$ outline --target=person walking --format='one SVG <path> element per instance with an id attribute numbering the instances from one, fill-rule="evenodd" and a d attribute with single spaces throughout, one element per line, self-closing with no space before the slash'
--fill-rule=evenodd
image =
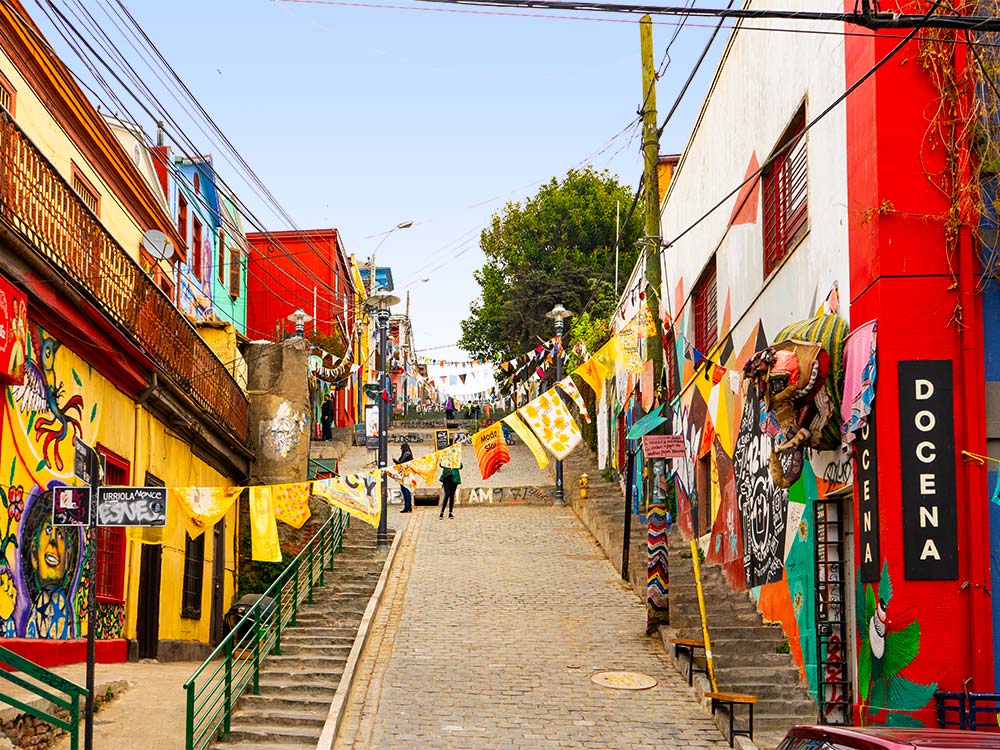
<path id="1" fill-rule="evenodd" d="M 328 441 L 332 440 L 332 423 L 334 419 L 334 409 L 330 394 L 327 394 L 324 398 L 321 409 L 322 441 Z"/>
<path id="2" fill-rule="evenodd" d="M 460 471 L 461 465 L 457 468 L 443 468 L 440 479 L 444 492 L 439 518 L 443 518 L 446 505 L 448 506 L 448 517 L 453 518 L 453 511 L 455 495 L 458 487 L 461 482 Z"/>
<path id="3" fill-rule="evenodd" d="M 403 498 L 404 506 L 400 513 L 406 513 L 412 512 L 412 493 L 405 483 L 405 476 L 404 481 L 400 482 L 400 487 Z M 411 448 L 407 442 L 403 442 L 401 446 L 400 456 L 393 461 L 397 465 L 406 463 L 413 460 L 413 456 Z"/>
<path id="4" fill-rule="evenodd" d="M 449 395 L 446 401 L 445 408 L 445 414 L 447 420 L 453 420 L 455 407 L 453 398 Z"/>

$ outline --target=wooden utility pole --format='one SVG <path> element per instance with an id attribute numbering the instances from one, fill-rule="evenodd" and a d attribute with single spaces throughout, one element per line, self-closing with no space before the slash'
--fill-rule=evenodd
<path id="1" fill-rule="evenodd" d="M 645 253 L 646 302 L 655 322 L 656 333 L 647 339 L 646 356 L 653 361 L 654 388 L 659 391 L 663 370 L 662 322 L 659 316 L 659 305 L 661 290 L 661 272 L 660 255 L 661 249 L 660 204 L 658 176 L 659 138 L 656 105 L 656 74 L 653 52 L 652 21 L 648 14 L 640 19 L 640 30 L 642 69 L 642 98 L 641 113 L 643 120 L 643 132 L 645 211 L 644 245 Z"/>

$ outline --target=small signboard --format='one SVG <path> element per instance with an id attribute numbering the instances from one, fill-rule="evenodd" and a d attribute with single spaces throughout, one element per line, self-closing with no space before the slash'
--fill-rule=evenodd
<path id="1" fill-rule="evenodd" d="M 53 500 L 53 526 L 89 526 L 91 509 L 91 489 L 87 487 L 64 487 L 55 487 L 52 492 Z"/>
<path id="2" fill-rule="evenodd" d="M 355 444 L 358 446 L 364 446 L 366 443 L 366 425 L 363 423 L 355 425 Z"/>
<path id="3" fill-rule="evenodd" d="M 437 451 L 446 449 L 449 445 L 449 430 L 435 430 L 435 448 Z"/>
<path id="4" fill-rule="evenodd" d="M 73 440 L 74 450 L 74 476 L 87 485 L 91 485 L 91 449 L 78 437 L 74 436 Z"/>
<path id="5" fill-rule="evenodd" d="M 163 487 L 103 487 L 98 490 L 97 505 L 97 523 L 101 526 L 117 526 L 162 527 L 166 525 L 166 511 L 167 489 Z"/>
<path id="6" fill-rule="evenodd" d="M 683 435 L 645 435 L 642 437 L 643 455 L 646 459 L 654 458 L 676 458 L 685 456 L 685 443 Z"/>

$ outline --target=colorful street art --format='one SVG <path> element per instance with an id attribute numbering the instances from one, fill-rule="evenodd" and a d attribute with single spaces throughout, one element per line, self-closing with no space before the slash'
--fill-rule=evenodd
<path id="1" fill-rule="evenodd" d="M 89 366 L 39 326 L 30 327 L 24 385 L 5 387 L 0 406 L 0 507 L 0 632 L 6 637 L 68 639 L 84 636 L 87 629 L 86 615 L 88 582 L 85 572 L 92 552 L 79 528 L 52 525 L 52 489 L 73 483 L 73 440 L 77 437 L 92 445 L 99 425 L 98 395 L 101 382 Z M 106 607 L 101 616 L 103 637 L 121 637 L 123 618 Z"/>
<path id="2" fill-rule="evenodd" d="M 892 605 L 892 589 L 888 560 L 883 565 L 877 590 L 870 584 L 857 583 L 857 627 L 859 640 L 858 669 L 862 724 L 883 724 L 889 726 L 923 726 L 912 714 L 927 706 L 933 698 L 938 683 L 922 684 L 909 680 L 901 674 L 917 657 L 920 651 L 920 623 L 914 620 L 904 625 L 897 620 Z"/>

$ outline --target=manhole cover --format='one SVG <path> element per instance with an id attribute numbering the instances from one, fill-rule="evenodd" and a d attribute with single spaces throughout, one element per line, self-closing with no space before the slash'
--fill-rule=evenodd
<path id="1" fill-rule="evenodd" d="M 591 677 L 591 681 L 599 685 L 613 689 L 628 690 L 643 690 L 655 687 L 658 683 L 656 679 L 646 674 L 626 671 L 607 671 L 594 673 Z"/>

